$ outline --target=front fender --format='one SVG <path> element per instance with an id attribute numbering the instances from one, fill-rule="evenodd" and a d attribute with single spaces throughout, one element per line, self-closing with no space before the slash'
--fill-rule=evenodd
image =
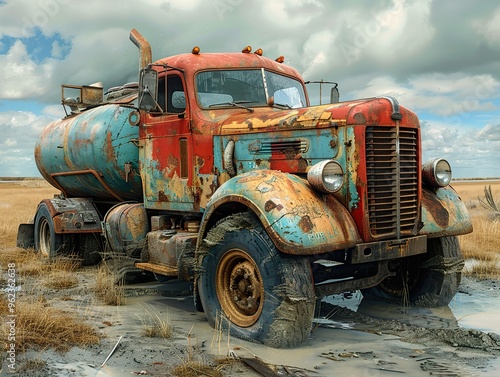
<path id="1" fill-rule="evenodd" d="M 227 204 L 236 203 L 243 204 L 257 215 L 277 248 L 284 253 L 302 255 L 316 254 L 353 247 L 358 243 L 362 242 L 353 219 L 349 213 L 341 203 L 331 195 L 323 195 L 315 191 L 305 180 L 293 175 L 272 170 L 258 170 L 239 175 L 225 182 L 215 193 L 207 204 L 199 233 L 204 237 L 207 232 L 212 216 L 220 218 Z"/>
<path id="2" fill-rule="evenodd" d="M 472 224 L 467 210 L 463 202 L 454 189 L 450 187 L 440 188 L 435 191 L 431 191 L 425 188 L 422 189 L 422 217 L 423 227 L 419 234 L 427 234 L 428 238 L 432 238 L 465 234 L 472 232 Z"/>

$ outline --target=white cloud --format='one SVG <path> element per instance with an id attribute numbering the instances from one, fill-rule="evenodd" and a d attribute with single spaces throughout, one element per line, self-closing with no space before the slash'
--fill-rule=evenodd
<path id="1" fill-rule="evenodd" d="M 8 138 L 4 140 L 3 145 L 3 146 L 8 147 L 12 147 L 16 145 L 17 145 L 17 143 L 16 139 L 10 138 Z"/>
<path id="2" fill-rule="evenodd" d="M 438 125 L 434 123 L 424 121 L 422 124 L 422 146 L 424 161 L 439 157 L 447 159 L 450 163 L 455 177 L 498 177 L 498 165 L 500 162 L 500 124 L 489 124 L 476 131 L 472 131 L 464 128 L 456 128 L 449 125 Z"/>
<path id="3" fill-rule="evenodd" d="M 3 136 L 0 142 L 0 176 L 39 176 L 33 157 L 35 142 L 38 136 L 45 126 L 55 118 L 44 116 L 46 115 L 39 116 L 31 112 L 10 111 L 6 112 L 0 112 L 0 127 Z"/>
<path id="4" fill-rule="evenodd" d="M 47 88 L 47 80 L 51 78 L 53 70 L 53 65 L 50 60 L 39 65 L 33 62 L 27 54 L 26 47 L 20 40 L 16 41 L 5 55 L 0 55 L 0 66 L 2 66 L 0 93 L 0 98 L 9 99 L 15 99 L 40 96 L 46 92 Z"/>
<path id="5" fill-rule="evenodd" d="M 274 0 L 272 1 L 266 1 L 262 3 L 263 14 L 267 19 L 278 24 L 282 27 L 288 29 L 294 29 L 302 27 L 310 23 L 321 11 L 323 7 L 322 1 L 314 0 Z"/>
<path id="6" fill-rule="evenodd" d="M 51 55 L 55 58 L 61 59 L 64 58 L 64 51 L 62 47 L 58 41 L 54 41 L 52 44 Z"/>
<path id="7" fill-rule="evenodd" d="M 500 32 L 500 8 L 499 8 L 491 14 L 486 18 L 480 20 L 476 20 L 472 22 L 473 27 L 475 27 L 478 32 L 485 40 L 490 46 L 500 51 L 500 42 L 499 38 Z"/>
<path id="8" fill-rule="evenodd" d="M 66 114 L 65 115 L 64 109 L 62 105 L 49 105 L 51 106 L 47 106 L 42 110 L 42 114 L 52 118 L 57 119 L 63 118 Z"/>
<path id="9" fill-rule="evenodd" d="M 405 83 L 397 82 L 395 78 L 388 76 L 377 77 L 369 81 L 366 88 L 354 92 L 354 97 L 364 98 L 380 95 L 389 95 L 399 99 L 401 103 L 417 111 L 428 111 L 444 117 L 462 117 L 472 112 L 499 110 L 492 100 L 500 97 L 500 83 L 490 75 L 466 75 L 462 73 L 448 74 L 433 73 L 410 77 Z"/>

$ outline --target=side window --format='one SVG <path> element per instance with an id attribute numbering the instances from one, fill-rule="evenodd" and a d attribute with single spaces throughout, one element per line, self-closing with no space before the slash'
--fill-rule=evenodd
<path id="1" fill-rule="evenodd" d="M 163 77 L 158 80 L 158 101 L 157 99 L 158 104 L 161 108 L 161 110 L 157 109 L 155 110 L 157 111 L 164 112 L 166 108 L 165 97 L 165 78 Z"/>
<path id="2" fill-rule="evenodd" d="M 186 109 L 186 98 L 184 90 L 182 83 L 181 77 L 177 75 L 170 75 L 167 79 L 167 113 L 183 113 Z"/>

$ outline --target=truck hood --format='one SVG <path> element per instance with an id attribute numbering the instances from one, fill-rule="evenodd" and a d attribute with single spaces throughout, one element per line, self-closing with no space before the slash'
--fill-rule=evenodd
<path id="1" fill-rule="evenodd" d="M 419 123 L 416 114 L 398 104 L 396 100 L 388 97 L 377 97 L 367 99 L 289 110 L 282 110 L 274 108 L 255 108 L 254 112 L 250 113 L 242 109 L 238 112 L 221 121 L 220 134 L 223 135 L 245 133 L 274 131 L 288 129 L 324 128 L 358 124 L 367 125 L 374 125 L 383 124 L 387 125 L 399 123 L 400 125 L 418 127 Z"/>

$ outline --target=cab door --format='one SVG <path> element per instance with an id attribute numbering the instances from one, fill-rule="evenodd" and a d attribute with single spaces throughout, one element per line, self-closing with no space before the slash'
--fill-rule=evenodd
<path id="1" fill-rule="evenodd" d="M 144 200 L 145 208 L 170 210 L 189 211 L 193 209 L 192 176 L 192 134 L 190 128 L 190 115 L 183 76 L 177 72 L 169 72 L 168 74 L 158 79 L 157 107 L 145 114 L 140 134 L 141 156 L 141 170 L 143 182 Z"/>

